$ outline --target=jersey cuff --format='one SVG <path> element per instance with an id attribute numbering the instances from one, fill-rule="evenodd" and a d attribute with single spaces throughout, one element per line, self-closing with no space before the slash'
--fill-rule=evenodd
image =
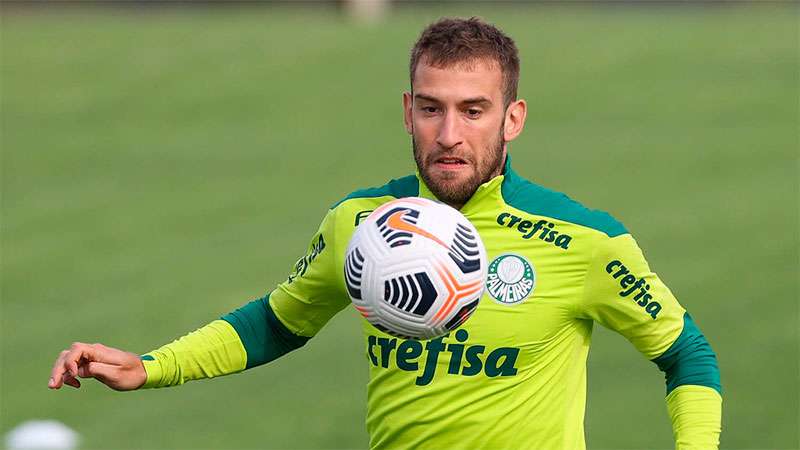
<path id="1" fill-rule="evenodd" d="M 684 385 L 677 388 L 666 397 L 667 408 L 672 424 L 676 450 L 716 450 L 719 445 L 719 438 L 721 431 L 721 418 L 722 398 L 716 390 L 705 386 Z"/>
<path id="2" fill-rule="evenodd" d="M 162 381 L 164 372 L 160 362 L 154 356 L 149 353 L 140 356 L 141 361 L 145 370 L 147 377 L 145 383 L 138 389 L 145 389 L 161 387 L 161 381 Z"/>

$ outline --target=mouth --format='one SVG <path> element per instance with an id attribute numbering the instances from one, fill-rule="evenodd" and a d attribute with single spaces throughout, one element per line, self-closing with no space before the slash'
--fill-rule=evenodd
<path id="1" fill-rule="evenodd" d="M 457 157 L 447 156 L 435 158 L 434 165 L 437 167 L 450 170 L 463 168 L 468 166 L 468 162 L 464 159 Z"/>

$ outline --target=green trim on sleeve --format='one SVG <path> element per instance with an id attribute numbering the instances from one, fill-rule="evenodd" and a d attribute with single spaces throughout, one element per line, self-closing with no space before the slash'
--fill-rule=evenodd
<path id="1" fill-rule="evenodd" d="M 145 389 L 162 387 L 162 382 L 164 375 L 164 371 L 160 362 L 155 359 L 152 355 L 143 355 L 141 358 L 142 364 L 145 370 L 146 376 L 146 382 L 138 389 Z"/>
<path id="2" fill-rule="evenodd" d="M 247 355 L 246 369 L 261 365 L 274 360 L 304 345 L 310 338 L 293 334 L 276 316 L 269 303 L 269 294 L 261 299 L 255 300 L 220 318 L 231 324 L 241 339 Z"/>
<path id="3" fill-rule="evenodd" d="M 590 209 L 562 193 L 548 189 L 533 183 L 521 177 L 511 169 L 510 162 L 512 156 L 508 155 L 504 172 L 504 178 L 501 190 L 504 201 L 511 206 L 531 214 L 549 217 L 594 229 L 602 232 L 610 237 L 614 237 L 628 233 L 626 228 L 609 214 L 603 211 Z"/>
<path id="4" fill-rule="evenodd" d="M 345 201 L 352 199 L 363 198 L 369 198 L 387 196 L 392 196 L 396 198 L 401 198 L 415 196 L 419 195 L 419 181 L 415 175 L 410 175 L 397 179 L 393 179 L 382 186 L 358 190 L 351 193 L 344 198 L 333 205 L 331 209 L 335 208 Z"/>
<path id="5" fill-rule="evenodd" d="M 676 340 L 665 353 L 652 361 L 666 374 L 667 396 L 676 388 L 683 385 L 691 385 L 704 386 L 712 388 L 721 394 L 720 372 L 718 366 L 716 356 L 707 340 L 695 324 L 688 312 L 684 314 L 684 323 L 683 330 Z"/>

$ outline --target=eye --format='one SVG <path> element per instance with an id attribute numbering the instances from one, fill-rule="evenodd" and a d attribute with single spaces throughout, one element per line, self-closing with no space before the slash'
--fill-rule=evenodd
<path id="1" fill-rule="evenodd" d="M 480 109 L 474 108 L 470 108 L 466 110 L 468 117 L 473 118 L 478 118 L 480 115 L 482 111 Z"/>
<path id="2" fill-rule="evenodd" d="M 433 106 L 424 106 L 421 108 L 423 112 L 430 114 L 435 114 L 438 110 L 438 108 Z"/>

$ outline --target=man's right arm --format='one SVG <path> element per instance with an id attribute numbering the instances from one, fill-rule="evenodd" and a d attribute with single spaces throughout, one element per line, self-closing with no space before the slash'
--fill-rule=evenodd
<path id="1" fill-rule="evenodd" d="M 337 270 L 337 254 L 342 252 L 335 245 L 335 210 L 330 210 L 312 239 L 306 254 L 298 260 L 287 280 L 279 285 L 271 294 L 251 302 L 213 322 L 168 344 L 141 356 L 96 344 L 76 344 L 60 355 L 52 372 L 49 387 L 58 388 L 65 383 L 79 388 L 78 378 L 95 378 L 117 390 L 174 386 L 191 380 L 214 377 L 238 372 L 267 363 L 303 345 L 323 327 L 331 317 L 347 305 L 348 301 L 343 289 L 342 270 Z M 105 367 L 114 364 L 113 375 L 106 370 L 102 378 L 89 368 Z M 124 360 L 124 370 L 118 369 L 120 362 Z"/>
<path id="2" fill-rule="evenodd" d="M 289 331 L 275 315 L 269 303 L 269 294 L 266 297 L 253 301 L 213 322 L 169 344 L 140 356 L 147 375 L 146 381 L 142 388 L 166 387 L 179 385 L 192 380 L 215 377 L 235 373 L 270 362 L 302 346 L 308 341 L 309 337 L 299 336 Z"/>

